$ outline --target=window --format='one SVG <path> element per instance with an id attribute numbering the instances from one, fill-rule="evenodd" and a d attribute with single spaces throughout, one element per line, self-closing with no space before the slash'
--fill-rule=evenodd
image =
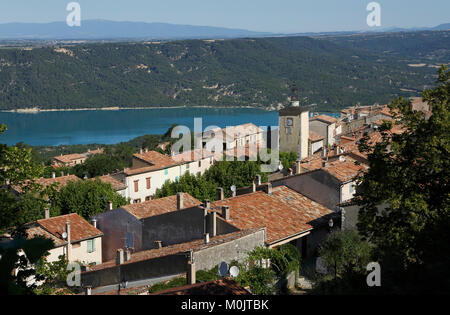
<path id="1" fill-rule="evenodd" d="M 87 252 L 90 253 L 94 252 L 95 250 L 95 240 L 91 239 L 93 240 L 87 240 Z"/>
<path id="2" fill-rule="evenodd" d="M 168 168 L 164 169 L 164 175 L 168 175 L 168 169 L 166 169 Z"/>
<path id="3" fill-rule="evenodd" d="M 139 191 L 139 180 L 135 180 L 137 181 L 134 181 L 134 191 L 137 192 Z"/>
<path id="4" fill-rule="evenodd" d="M 293 119 L 291 118 L 287 118 L 286 121 L 286 126 L 291 127 L 293 126 Z"/>
<path id="5" fill-rule="evenodd" d="M 141 199 L 139 198 L 140 199 L 136 199 L 132 202 L 136 204 L 138 203 L 141 203 Z"/>
<path id="6" fill-rule="evenodd" d="M 180 177 L 176 176 L 175 181 L 178 182 L 179 178 Z"/>
<path id="7" fill-rule="evenodd" d="M 286 130 L 286 134 L 291 135 L 292 133 L 292 128 L 291 127 L 287 127 Z"/>
<path id="8" fill-rule="evenodd" d="M 190 164 L 191 163 L 187 163 L 186 166 L 186 170 L 189 170 Z"/>
<path id="9" fill-rule="evenodd" d="M 201 161 L 202 160 L 198 161 L 198 167 L 201 168 Z"/>
<path id="10" fill-rule="evenodd" d="M 150 189 L 151 187 L 151 178 L 149 177 L 150 178 L 146 178 L 146 183 L 147 189 Z"/>
<path id="11" fill-rule="evenodd" d="M 146 198 L 145 196 L 145 201 L 150 201 L 151 200 L 151 196 L 147 196 Z"/>
<path id="12" fill-rule="evenodd" d="M 355 184 L 351 184 L 349 190 L 350 194 L 354 194 L 355 192 Z"/>
<path id="13" fill-rule="evenodd" d="M 132 233 L 127 232 L 125 238 L 125 242 L 124 247 L 127 248 L 134 248 L 134 238 Z"/>

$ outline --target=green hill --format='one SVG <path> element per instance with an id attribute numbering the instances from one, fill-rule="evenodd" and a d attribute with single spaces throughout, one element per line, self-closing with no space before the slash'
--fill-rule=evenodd
<path id="1" fill-rule="evenodd" d="M 304 104 L 318 104 L 318 110 L 334 110 L 358 103 L 365 104 L 384 103 L 399 95 L 415 95 L 425 87 L 434 84 L 436 69 L 428 67 L 411 67 L 397 56 L 355 47 L 341 40 L 315 39 L 304 37 L 219 40 L 215 41 L 192 40 L 157 43 L 99 43 L 59 46 L 55 47 L 0 49 L 0 109 L 4 110 L 35 107 L 43 109 L 68 108 L 187 106 L 255 106 L 267 108 L 275 107 L 280 103 L 286 103 L 289 91 L 288 85 L 295 80 Z"/>

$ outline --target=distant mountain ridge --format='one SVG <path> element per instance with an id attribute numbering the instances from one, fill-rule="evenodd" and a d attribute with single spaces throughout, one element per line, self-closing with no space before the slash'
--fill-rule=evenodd
<path id="1" fill-rule="evenodd" d="M 81 22 L 81 27 L 70 27 L 64 22 L 38 23 L 14 23 L 0 24 L 0 40 L 23 39 L 34 39 L 47 40 L 51 39 L 60 40 L 72 40 L 117 39 L 184 39 L 189 38 L 193 39 L 220 38 L 256 37 L 268 35 L 271 33 L 256 32 L 240 29 L 203 26 L 182 25 L 163 23 L 129 22 L 121 22 L 102 20 L 87 20 Z"/>
<path id="2" fill-rule="evenodd" d="M 83 20 L 80 27 L 70 27 L 64 22 L 38 23 L 12 23 L 0 24 L 0 40 L 98 40 L 137 39 L 160 40 L 193 39 L 229 39 L 234 38 L 280 36 L 302 36 L 339 35 L 373 33 L 384 32 L 388 33 L 393 32 L 410 32 L 430 30 L 450 30 L 450 23 L 439 25 L 435 27 L 403 28 L 398 28 L 376 29 L 372 31 L 350 31 L 316 32 L 282 33 L 259 32 L 241 29 L 218 27 L 185 25 L 162 23 L 134 22 L 101 20 Z"/>

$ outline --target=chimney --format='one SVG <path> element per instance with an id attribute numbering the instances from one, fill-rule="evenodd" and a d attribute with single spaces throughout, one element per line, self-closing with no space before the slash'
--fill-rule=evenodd
<path id="1" fill-rule="evenodd" d="M 179 192 L 178 194 L 177 192 L 177 210 L 180 210 L 184 208 L 184 194 L 183 192 Z"/>
<path id="2" fill-rule="evenodd" d="M 196 268 L 195 263 L 193 259 L 193 253 L 191 252 L 189 259 L 188 257 L 187 266 L 187 283 L 188 285 L 192 285 L 196 283 Z"/>
<path id="3" fill-rule="evenodd" d="M 61 177 L 64 177 L 64 172 L 62 170 L 60 174 L 61 174 Z"/>
<path id="4" fill-rule="evenodd" d="M 322 161 L 322 167 L 327 167 L 328 166 L 328 162 L 326 161 Z"/>
<path id="5" fill-rule="evenodd" d="M 255 179 L 252 183 L 252 192 L 256 192 L 256 184 Z"/>
<path id="6" fill-rule="evenodd" d="M 83 180 L 87 180 L 88 179 L 88 175 L 86 174 L 84 174 Z"/>
<path id="7" fill-rule="evenodd" d="M 290 176 L 294 175 L 293 174 L 293 169 L 291 168 L 288 169 L 289 175 Z"/>
<path id="8" fill-rule="evenodd" d="M 56 178 L 56 173 L 54 172 L 52 172 L 52 177 L 53 179 Z"/>
<path id="9" fill-rule="evenodd" d="M 66 238 L 67 244 L 67 261 L 71 262 L 71 253 L 72 249 L 71 240 L 71 235 L 70 222 L 68 221 L 66 222 L 66 226 L 67 240 Z"/>
<path id="10" fill-rule="evenodd" d="M 49 208 L 45 208 L 44 213 L 44 217 L 45 219 L 49 219 L 50 217 L 50 210 Z"/>
<path id="11" fill-rule="evenodd" d="M 300 174 L 301 172 L 301 160 L 297 160 L 296 163 L 296 174 Z"/>
<path id="12" fill-rule="evenodd" d="M 211 204 L 210 200 L 205 200 L 204 202 L 204 206 L 205 210 L 209 210 L 211 208 Z"/>
<path id="13" fill-rule="evenodd" d="M 148 153 L 149 149 L 148 151 L 148 148 L 145 148 L 145 153 Z"/>
<path id="14" fill-rule="evenodd" d="M 261 183 L 262 178 L 260 174 L 257 174 L 256 177 L 256 183 L 258 187 L 259 185 L 260 187 Z"/>
<path id="15" fill-rule="evenodd" d="M 108 201 L 107 204 L 107 211 L 109 211 L 113 210 L 113 202 L 112 201 Z"/>
<path id="16" fill-rule="evenodd" d="M 139 153 L 142 154 L 143 154 L 143 150 L 144 149 L 140 148 Z"/>
<path id="17" fill-rule="evenodd" d="M 155 241 L 155 245 L 156 249 L 161 249 L 162 247 L 162 241 Z"/>
<path id="18" fill-rule="evenodd" d="M 90 286 L 86 286 L 85 289 L 85 295 L 91 295 L 92 287 Z"/>
<path id="19" fill-rule="evenodd" d="M 271 183 L 268 183 L 266 186 L 267 191 L 265 192 L 270 196 L 271 196 L 273 191 L 273 188 Z"/>
<path id="20" fill-rule="evenodd" d="M 230 186 L 231 195 L 232 197 L 236 197 L 236 190 L 233 191 Z"/>
<path id="21" fill-rule="evenodd" d="M 224 193 L 223 188 L 217 188 L 216 191 L 216 200 L 223 200 L 224 198 Z"/>
<path id="22" fill-rule="evenodd" d="M 324 147 L 322 151 L 322 158 L 325 158 L 327 154 L 327 149 Z"/>
<path id="23" fill-rule="evenodd" d="M 230 220 L 230 210 L 229 206 L 222 206 L 222 216 L 226 221 Z"/>
<path id="24" fill-rule="evenodd" d="M 125 259 L 124 257 L 125 262 L 130 261 L 131 259 L 131 253 L 130 249 L 126 249 L 125 252 Z"/>
<path id="25" fill-rule="evenodd" d="M 210 234 L 209 233 L 205 233 L 204 236 L 204 238 L 205 244 L 209 244 L 210 240 Z"/>
<path id="26" fill-rule="evenodd" d="M 213 238 L 214 237 L 217 235 L 217 214 L 216 212 L 212 212 L 211 218 L 212 222 L 211 233 Z"/>
<path id="27" fill-rule="evenodd" d="M 92 218 L 91 222 L 94 227 L 97 228 L 97 220 L 94 218 Z"/>
<path id="28" fill-rule="evenodd" d="M 124 263 L 124 253 L 123 249 L 117 249 L 116 264 L 116 265 L 120 265 Z"/>

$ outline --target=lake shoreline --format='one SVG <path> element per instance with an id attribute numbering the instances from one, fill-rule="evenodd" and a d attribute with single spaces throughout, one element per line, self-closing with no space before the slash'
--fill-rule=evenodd
<path id="1" fill-rule="evenodd" d="M 42 112 L 63 112 L 86 111 L 109 111 L 132 110 L 136 110 L 159 109 L 184 109 L 193 108 L 197 109 L 201 108 L 210 109 L 257 109 L 263 110 L 268 112 L 278 110 L 275 108 L 266 108 L 254 106 L 161 106 L 157 107 L 113 107 L 91 108 L 81 108 L 59 109 L 41 109 L 37 107 L 32 108 L 28 108 L 7 110 L 0 110 L 0 112 L 12 113 L 25 114 L 36 114 Z"/>

